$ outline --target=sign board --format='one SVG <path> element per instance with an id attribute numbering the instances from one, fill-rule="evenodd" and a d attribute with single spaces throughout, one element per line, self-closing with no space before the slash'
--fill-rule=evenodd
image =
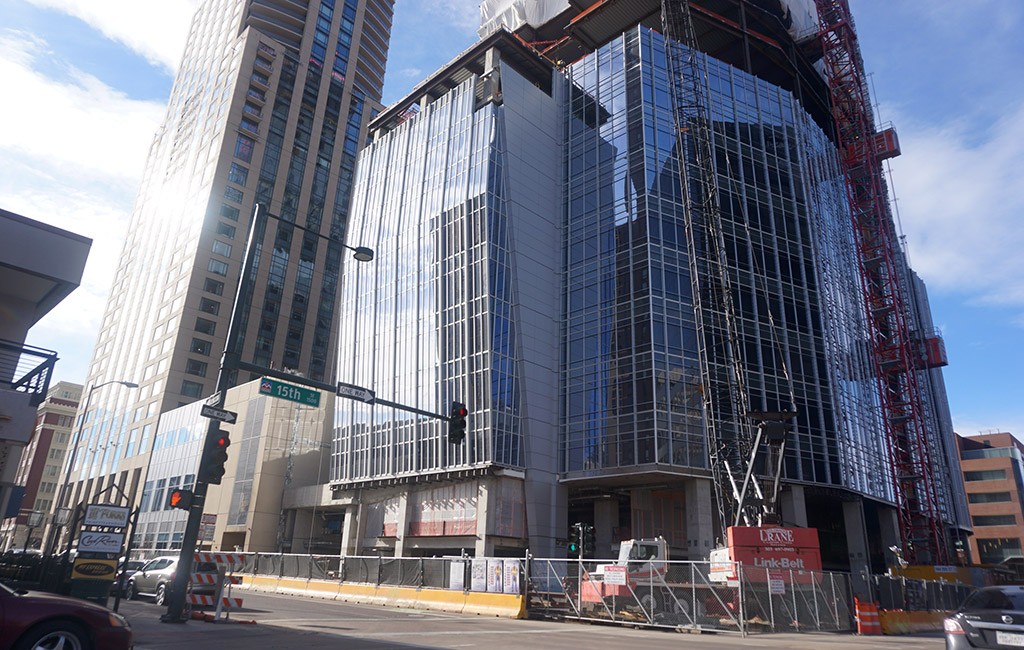
<path id="1" fill-rule="evenodd" d="M 782 574 L 775 572 L 768 572 L 768 580 L 769 594 L 774 595 L 782 595 L 786 593 L 784 576 Z"/>
<path id="2" fill-rule="evenodd" d="M 73 568 L 72 575 L 72 579 L 105 580 L 113 580 L 116 574 L 117 560 L 82 558 L 76 558 Z"/>
<path id="3" fill-rule="evenodd" d="M 503 562 L 503 574 L 502 581 L 504 593 L 515 594 L 519 594 L 520 570 L 520 560 L 516 559 L 505 559 Z"/>
<path id="4" fill-rule="evenodd" d="M 201 408 L 201 416 L 204 417 L 213 419 L 230 424 L 236 423 L 238 413 L 221 409 L 204 403 Z"/>
<path id="5" fill-rule="evenodd" d="M 465 589 L 465 562 L 461 561 L 454 561 L 450 563 L 449 572 L 449 586 L 451 590 L 464 591 Z"/>
<path id="6" fill-rule="evenodd" d="M 102 533 L 98 532 L 82 531 L 79 536 L 78 547 L 78 552 L 84 552 L 110 554 L 120 554 L 124 540 L 124 533 Z"/>
<path id="7" fill-rule="evenodd" d="M 805 582 L 811 578 L 805 572 L 821 572 L 822 566 L 817 530 L 812 528 L 792 528 L 776 526 L 763 526 L 761 527 L 729 527 L 727 532 L 728 546 L 732 560 L 741 563 L 745 574 L 751 581 L 764 582 L 769 578 L 765 574 L 770 571 L 788 575 L 792 572 L 802 572 L 792 579 L 798 582 Z"/>
<path id="8" fill-rule="evenodd" d="M 627 585 L 628 570 L 626 565 L 606 565 L 604 568 L 604 582 L 609 585 L 616 585 L 623 586 Z"/>
<path id="9" fill-rule="evenodd" d="M 198 537 L 199 541 L 213 540 L 217 518 L 216 514 L 206 513 L 202 515 Z"/>
<path id="10" fill-rule="evenodd" d="M 82 524 L 88 526 L 111 527 L 123 528 L 127 527 L 130 514 L 130 508 L 104 504 L 89 504 L 86 509 L 86 514 Z"/>
<path id="11" fill-rule="evenodd" d="M 319 407 L 320 403 L 320 395 L 319 391 L 314 390 L 267 378 L 262 378 L 260 381 L 259 393 L 314 407 Z"/>
<path id="12" fill-rule="evenodd" d="M 500 593 L 503 591 L 503 561 L 499 559 L 487 559 L 487 568 L 486 591 Z"/>
<path id="13" fill-rule="evenodd" d="M 471 590 L 476 591 L 487 591 L 487 559 L 475 558 L 471 560 Z"/>
<path id="14" fill-rule="evenodd" d="M 375 392 L 369 389 L 345 383 L 339 382 L 337 389 L 337 395 L 371 404 L 375 401 Z"/>

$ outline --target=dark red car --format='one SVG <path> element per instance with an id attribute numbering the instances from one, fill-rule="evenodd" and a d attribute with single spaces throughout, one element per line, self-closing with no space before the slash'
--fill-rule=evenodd
<path id="1" fill-rule="evenodd" d="M 133 635 L 128 622 L 121 616 L 93 603 L 75 598 L 40 592 L 14 591 L 0 583 L 0 648 L 15 650 L 129 650 L 133 647 Z"/>

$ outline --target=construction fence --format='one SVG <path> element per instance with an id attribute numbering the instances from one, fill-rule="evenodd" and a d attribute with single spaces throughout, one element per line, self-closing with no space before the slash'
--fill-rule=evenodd
<path id="1" fill-rule="evenodd" d="M 532 615 L 607 621 L 628 625 L 739 633 L 762 632 L 825 631 L 853 631 L 852 597 L 848 575 L 839 573 L 820 573 L 748 569 L 733 565 L 733 580 L 712 574 L 712 563 L 683 561 L 630 562 L 624 567 L 610 567 L 589 560 L 531 559 L 528 569 L 528 609 Z"/>

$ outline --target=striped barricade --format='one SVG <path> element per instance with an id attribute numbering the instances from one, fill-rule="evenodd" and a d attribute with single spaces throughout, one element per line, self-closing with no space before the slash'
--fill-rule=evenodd
<path id="1" fill-rule="evenodd" d="M 878 606 L 873 602 L 866 602 L 859 599 L 855 598 L 855 612 L 858 629 L 858 634 L 865 635 L 880 635 L 883 633 L 880 619 Z"/>
<path id="2" fill-rule="evenodd" d="M 194 562 L 206 562 L 229 565 L 239 564 L 243 562 L 247 554 L 243 553 L 235 553 L 207 552 L 202 551 L 194 553 Z"/>
<path id="3" fill-rule="evenodd" d="M 216 603 L 216 596 L 200 594 L 189 594 L 189 603 L 193 605 L 212 606 Z M 219 604 L 224 608 L 242 608 L 242 598 L 225 597 L 221 597 Z"/>

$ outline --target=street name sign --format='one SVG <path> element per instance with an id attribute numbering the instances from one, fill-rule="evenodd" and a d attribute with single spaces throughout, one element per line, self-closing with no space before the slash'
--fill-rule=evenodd
<path id="1" fill-rule="evenodd" d="M 262 378 L 260 382 L 259 393 L 314 407 L 319 407 L 320 403 L 320 395 L 319 391 L 301 387 L 267 378 Z"/>
<path id="2" fill-rule="evenodd" d="M 361 401 L 370 404 L 374 403 L 375 399 L 375 392 L 369 389 L 345 383 L 339 382 L 336 395 Z"/>
<path id="3" fill-rule="evenodd" d="M 237 413 L 214 407 L 204 403 L 201 408 L 201 416 L 204 417 L 218 420 L 230 424 L 236 423 L 237 419 Z"/>

